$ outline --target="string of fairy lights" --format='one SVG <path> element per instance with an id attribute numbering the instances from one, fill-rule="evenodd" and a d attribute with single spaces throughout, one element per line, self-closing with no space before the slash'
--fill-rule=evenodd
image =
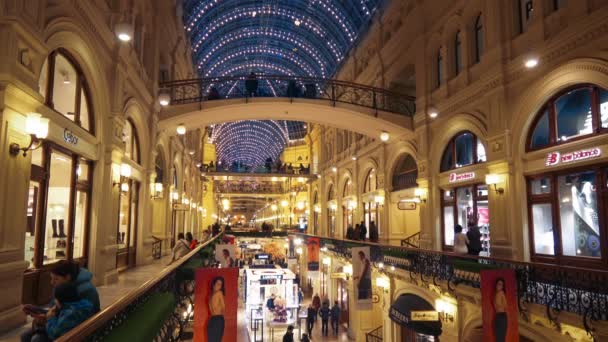
<path id="1" fill-rule="evenodd" d="M 204 77 L 245 76 L 253 72 L 257 75 L 301 76 L 323 78 L 331 77 L 370 23 L 372 16 L 384 0 L 352 0 L 346 1 L 322 0 L 183 0 L 184 27 L 190 40 L 194 61 L 200 75 Z M 235 163 L 256 167 L 264 165 L 268 157 L 276 161 L 283 150 L 293 139 L 302 139 L 306 131 L 304 122 L 261 120 L 252 120 L 218 124 L 212 127 L 210 140 L 216 144 L 217 160 L 231 164 Z M 212 90 L 222 98 L 242 95 L 244 80 L 224 82 L 219 81 L 206 84 L 205 94 Z M 264 80 L 256 83 L 258 96 L 281 96 L 289 89 L 286 81 Z M 298 84 L 299 89 L 303 89 L 309 85 Z M 318 91 L 322 91 L 318 84 L 314 84 Z"/>

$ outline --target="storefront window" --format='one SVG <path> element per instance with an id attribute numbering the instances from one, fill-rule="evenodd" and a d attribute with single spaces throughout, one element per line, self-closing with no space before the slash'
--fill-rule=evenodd
<path id="1" fill-rule="evenodd" d="M 600 89 L 599 96 L 600 115 L 601 125 L 602 128 L 608 128 L 608 91 L 603 89 Z"/>
<path id="2" fill-rule="evenodd" d="M 556 95 L 543 106 L 531 130 L 527 145 L 529 150 L 541 149 L 553 145 L 562 144 L 576 138 L 602 133 L 608 126 L 608 91 L 591 85 L 582 85 L 576 88 L 570 89 Z"/>
<path id="3" fill-rule="evenodd" d="M 84 78 L 83 74 L 67 51 L 60 49 L 51 53 L 42 68 L 39 80 L 39 90 L 42 96 L 44 96 L 46 105 L 73 121 L 89 132 L 93 133 L 93 127 L 91 119 L 92 114 L 86 79 Z"/>
<path id="4" fill-rule="evenodd" d="M 35 181 L 30 181 L 29 191 L 28 191 L 27 214 L 27 223 L 25 237 L 25 259 L 29 264 L 28 268 L 34 266 L 35 260 L 34 261 L 35 243 L 35 239 L 36 225 L 39 211 L 39 207 L 41 192 L 41 187 L 39 182 Z"/>
<path id="5" fill-rule="evenodd" d="M 564 171 L 539 178 L 529 178 L 528 183 L 531 192 L 530 202 L 531 228 L 533 232 L 533 249 L 536 254 L 560 257 L 580 257 L 601 258 L 601 238 L 606 225 L 602 221 L 603 217 L 600 215 L 601 199 L 598 193 L 601 171 L 595 167 L 583 172 L 570 172 Z M 551 191 L 550 187 L 545 188 L 543 192 L 539 192 L 539 186 L 541 182 L 548 184 L 555 182 L 557 191 Z"/>
<path id="6" fill-rule="evenodd" d="M 473 134 L 469 132 L 462 132 L 453 137 L 451 141 L 448 144 L 442 156 L 440 170 L 442 172 L 458 168 L 477 163 L 481 163 L 486 161 L 486 154 L 485 147 L 481 141 Z"/>
<path id="7" fill-rule="evenodd" d="M 454 238 L 454 229 L 457 223 L 463 227 L 463 233 L 467 233 L 469 227 L 476 226 L 480 229 L 482 247 L 481 256 L 490 256 L 490 234 L 488 196 L 488 186 L 483 184 L 468 186 L 442 191 L 442 214 L 444 246 L 449 247 L 453 246 Z"/>
<path id="8" fill-rule="evenodd" d="M 576 136 L 589 134 L 593 132 L 592 123 L 591 96 L 591 92 L 589 88 L 584 88 L 571 91 L 560 97 L 554 103 L 557 122 L 557 141 L 565 141 Z"/>
<path id="9" fill-rule="evenodd" d="M 48 264 L 63 259 L 67 259 L 68 231 L 68 225 L 70 214 L 71 177 L 73 166 L 71 157 L 60 152 L 52 151 L 50 161 L 49 184 L 48 189 L 46 223 L 44 239 L 44 248 L 43 263 Z"/>
<path id="10" fill-rule="evenodd" d="M 88 206 L 88 195 L 86 191 L 78 190 L 76 194 L 75 218 L 74 227 L 74 232 L 73 243 L 74 247 L 73 254 L 73 258 L 79 258 L 84 255 L 85 241 L 85 230 L 88 212 L 87 210 Z"/>

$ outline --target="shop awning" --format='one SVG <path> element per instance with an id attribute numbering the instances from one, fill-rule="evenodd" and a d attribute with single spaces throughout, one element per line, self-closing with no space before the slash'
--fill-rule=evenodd
<path id="1" fill-rule="evenodd" d="M 418 333 L 433 336 L 440 336 L 442 332 L 442 324 L 436 317 L 433 321 L 427 319 L 433 319 L 432 315 L 424 315 L 424 312 L 435 312 L 435 308 L 429 303 L 420 297 L 412 294 L 405 294 L 398 297 L 391 306 L 389 312 L 389 316 L 393 321 Z M 411 315 L 413 311 L 415 315 Z"/>

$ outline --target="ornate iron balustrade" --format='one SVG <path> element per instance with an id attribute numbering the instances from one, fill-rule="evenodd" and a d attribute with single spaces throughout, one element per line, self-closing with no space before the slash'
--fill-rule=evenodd
<path id="1" fill-rule="evenodd" d="M 401 246 L 407 247 L 418 248 L 420 247 L 420 232 L 413 234 L 408 237 L 400 241 Z"/>
<path id="2" fill-rule="evenodd" d="M 160 84 L 161 92 L 170 94 L 171 104 L 183 104 L 225 99 L 259 97 L 280 97 L 325 100 L 333 104 L 344 103 L 356 105 L 382 111 L 397 113 L 411 116 L 415 115 L 415 97 L 379 88 L 338 80 L 295 76 L 257 75 L 255 79 L 251 79 L 246 76 L 233 76 L 204 78 L 173 81 Z"/>
<path id="3" fill-rule="evenodd" d="M 383 340 L 383 326 L 381 326 L 367 333 L 366 334 L 366 342 L 382 342 Z"/>
<path id="4" fill-rule="evenodd" d="M 382 271 L 390 274 L 389 270 L 400 269 L 407 272 L 411 280 L 417 283 L 441 287 L 442 280 L 449 291 L 454 293 L 457 283 L 480 288 L 480 271 L 490 269 L 513 269 L 517 275 L 519 310 L 523 319 L 530 320 L 526 304 L 536 304 L 546 307 L 546 316 L 556 326 L 560 326 L 556 315 L 562 310 L 582 316 L 583 325 L 588 333 L 593 334 L 593 321 L 608 321 L 608 271 L 541 263 L 532 263 L 494 258 L 479 257 L 415 248 L 385 245 L 368 242 L 335 239 L 327 237 L 295 233 L 303 237 L 320 237 L 321 246 L 338 256 L 349 259 L 351 258 L 350 248 L 355 247 L 370 246 L 370 259 L 378 269 L 383 262 Z"/>
<path id="5" fill-rule="evenodd" d="M 194 296 L 195 284 L 194 280 L 182 275 L 179 268 L 195 258 L 203 258 L 202 264 L 208 266 L 212 265 L 213 253 L 204 253 L 203 249 L 208 248 L 221 241 L 223 234 L 219 234 L 203 243 L 184 257 L 176 261 L 157 276 L 143 284 L 137 289 L 129 293 L 111 305 L 56 340 L 57 342 L 80 341 L 101 341 L 128 319 L 135 310 L 148 301 L 156 293 L 170 293 L 174 294 L 176 301 L 175 311 L 167 318 L 154 341 L 180 341 L 185 326 L 194 319 L 194 311 L 188 311 L 188 307 L 194 304 Z M 138 327 L 143 330 L 147 327 Z"/>

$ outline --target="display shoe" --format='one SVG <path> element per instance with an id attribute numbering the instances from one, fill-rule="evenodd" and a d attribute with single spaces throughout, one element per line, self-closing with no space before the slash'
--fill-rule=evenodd
<path id="1" fill-rule="evenodd" d="M 62 240 L 57 240 L 56 247 L 57 248 L 62 248 Z"/>
<path id="2" fill-rule="evenodd" d="M 64 224 L 64 220 L 62 219 L 60 219 L 59 222 L 59 237 L 66 237 Z"/>
<path id="3" fill-rule="evenodd" d="M 55 238 L 59 237 L 58 236 L 57 231 L 57 221 L 56 219 L 52 219 L 52 225 L 53 233 L 52 237 Z"/>
<path id="4" fill-rule="evenodd" d="M 123 232 L 121 234 L 121 241 L 124 245 L 125 241 L 125 234 L 127 233 Z"/>

